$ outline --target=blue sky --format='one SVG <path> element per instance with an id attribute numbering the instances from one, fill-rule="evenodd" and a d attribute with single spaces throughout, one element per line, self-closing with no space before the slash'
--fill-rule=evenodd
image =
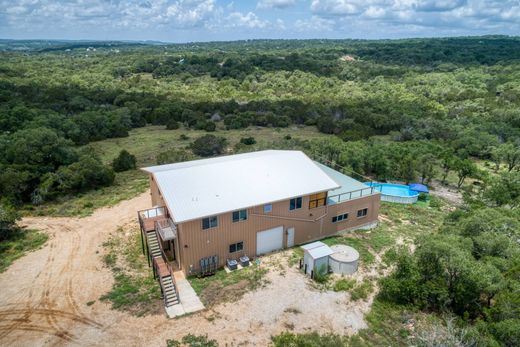
<path id="1" fill-rule="evenodd" d="M 158 40 L 172 42 L 228 40 L 266 38 L 396 38 L 497 34 L 520 35 L 520 0 L 269 0 L 247 1 L 211 0 L 0 0 L 0 37 L 19 39 L 88 39 L 111 40 Z"/>

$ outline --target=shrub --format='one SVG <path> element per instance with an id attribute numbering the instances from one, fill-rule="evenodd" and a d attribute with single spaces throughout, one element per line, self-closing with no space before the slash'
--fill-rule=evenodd
<path id="1" fill-rule="evenodd" d="M 180 125 L 178 124 L 180 123 L 175 120 L 171 119 L 167 122 L 166 127 L 167 130 L 172 130 L 179 129 Z"/>
<path id="2" fill-rule="evenodd" d="M 16 225 L 16 222 L 20 217 L 16 210 L 10 206 L 6 204 L 0 204 L 0 241 L 8 240 L 15 234 L 18 229 Z"/>
<path id="3" fill-rule="evenodd" d="M 316 282 L 321 283 L 326 283 L 329 279 L 329 275 L 327 271 L 327 265 L 323 264 L 322 264 L 319 269 L 315 269 L 313 274 L 313 278 Z"/>
<path id="4" fill-rule="evenodd" d="M 191 138 L 185 134 L 181 134 L 179 137 L 179 139 L 185 141 L 183 140 L 187 140 Z"/>
<path id="5" fill-rule="evenodd" d="M 37 195 L 41 196 L 42 199 L 48 198 L 52 198 L 61 193 L 74 193 L 111 185 L 115 177 L 114 171 L 109 167 L 103 165 L 99 159 L 89 156 L 82 156 L 79 161 L 68 166 L 61 167 L 57 172 L 47 174 L 42 178 L 42 182 L 39 187 Z"/>
<path id="6" fill-rule="evenodd" d="M 196 140 L 191 144 L 191 148 L 194 154 L 205 157 L 222 154 L 228 141 L 225 138 L 212 135 L 206 135 L 201 137 Z"/>
<path id="7" fill-rule="evenodd" d="M 247 138 L 242 138 L 240 139 L 240 143 L 244 144 L 245 145 L 252 145 L 256 144 L 256 141 L 254 137 L 245 137 Z"/>
<path id="8" fill-rule="evenodd" d="M 208 132 L 212 132 L 216 130 L 216 124 L 214 122 L 210 121 L 206 122 L 206 123 L 204 127 L 204 130 Z"/>
<path id="9" fill-rule="evenodd" d="M 182 149 L 173 149 L 163 152 L 161 152 L 157 157 L 157 164 L 160 165 L 164 164 L 180 162 L 187 161 L 194 159 L 194 156 L 190 153 Z"/>
<path id="10" fill-rule="evenodd" d="M 132 169 L 136 169 L 136 157 L 125 150 L 122 150 L 119 154 L 117 158 L 115 158 L 112 162 L 112 168 L 113 168 L 115 172 L 120 172 L 127 171 Z"/>
<path id="11" fill-rule="evenodd" d="M 217 341 L 213 339 L 208 339 L 208 335 L 198 335 L 188 334 L 182 338 L 181 342 L 176 340 L 168 339 L 166 342 L 168 347 L 179 347 L 183 346 L 188 347 L 218 347 Z"/>

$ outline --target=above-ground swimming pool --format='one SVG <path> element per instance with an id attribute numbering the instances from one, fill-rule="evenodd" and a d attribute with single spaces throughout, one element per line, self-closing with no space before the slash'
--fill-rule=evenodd
<path id="1" fill-rule="evenodd" d="M 409 186 L 405 185 L 385 183 L 367 182 L 365 184 L 371 187 L 380 192 L 381 192 L 381 200 L 384 201 L 399 203 L 409 204 L 417 202 L 419 194 L 417 191 L 411 190 Z"/>

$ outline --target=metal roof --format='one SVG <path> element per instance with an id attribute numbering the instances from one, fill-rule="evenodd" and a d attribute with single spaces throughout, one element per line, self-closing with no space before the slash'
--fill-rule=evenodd
<path id="1" fill-rule="evenodd" d="M 178 223 L 260 205 L 338 188 L 341 186 L 328 175 L 301 151 L 268 150 L 263 151 L 150 167 L 142 169 L 153 174 L 163 198 L 171 212 L 173 221 Z"/>
<path id="2" fill-rule="evenodd" d="M 324 243 L 320 241 L 316 241 L 316 242 L 309 243 L 301 246 L 302 249 L 305 250 L 309 250 L 313 248 L 321 247 L 326 245 Z"/>
<path id="3" fill-rule="evenodd" d="M 322 243 L 322 244 L 315 247 L 309 249 L 305 249 L 305 253 L 306 251 L 313 259 L 317 259 L 325 257 L 330 255 L 334 253 L 334 251 L 328 246 Z"/>

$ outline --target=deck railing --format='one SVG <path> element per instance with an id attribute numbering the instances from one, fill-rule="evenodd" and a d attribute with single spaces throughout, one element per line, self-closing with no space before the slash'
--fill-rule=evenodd
<path id="1" fill-rule="evenodd" d="M 177 238 L 177 228 L 176 226 L 170 218 L 155 221 L 155 228 L 163 241 L 167 241 L 172 240 Z"/>
<path id="2" fill-rule="evenodd" d="M 138 214 L 140 219 L 145 219 L 157 217 L 162 216 L 166 216 L 166 209 L 163 205 L 162 207 L 157 207 L 145 210 L 141 210 Z"/>
<path id="3" fill-rule="evenodd" d="M 342 193 L 330 196 L 326 199 L 328 204 L 335 204 L 346 201 L 374 194 L 380 192 L 380 187 L 378 191 L 378 185 L 374 185 L 369 187 L 347 192 Z"/>

